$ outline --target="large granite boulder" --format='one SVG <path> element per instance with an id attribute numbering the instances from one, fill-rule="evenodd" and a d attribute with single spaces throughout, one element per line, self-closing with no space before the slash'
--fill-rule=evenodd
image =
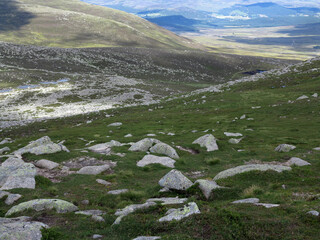
<path id="1" fill-rule="evenodd" d="M 49 227 L 45 224 L 40 222 L 32 221 L 30 218 L 26 217 L 21 217 L 17 218 L 0 218 L 0 239 L 3 240 L 41 240 L 42 238 L 41 228 L 47 228 Z"/>
<path id="2" fill-rule="evenodd" d="M 150 148 L 150 152 L 160 154 L 165 155 L 174 159 L 179 159 L 179 155 L 177 154 L 176 150 L 167 144 L 163 143 L 157 143 L 157 144 Z"/>
<path id="3" fill-rule="evenodd" d="M 194 214 L 200 214 L 200 211 L 196 203 L 192 202 L 190 203 L 189 203 L 182 208 L 176 209 L 171 209 L 167 211 L 167 215 L 159 219 L 158 221 L 161 222 L 176 220 L 178 221 Z"/>
<path id="4" fill-rule="evenodd" d="M 136 163 L 138 167 L 143 167 L 148 165 L 151 164 L 160 164 L 167 167 L 174 168 L 174 165 L 176 161 L 168 157 L 160 157 L 153 155 L 147 155 L 143 157 L 143 159 Z"/>
<path id="5" fill-rule="evenodd" d="M 35 187 L 35 177 L 37 173 L 36 169 L 34 165 L 30 163 L 26 163 L 20 158 L 16 157 L 12 157 L 8 159 L 0 166 L 0 190 L 8 190 L 18 188 L 25 188 L 34 189 Z"/>
<path id="6" fill-rule="evenodd" d="M 188 178 L 183 175 L 180 171 L 174 169 L 172 170 L 159 180 L 159 184 L 160 186 L 168 189 L 179 190 L 186 190 L 192 186 L 193 184 Z"/>
<path id="7" fill-rule="evenodd" d="M 246 172 L 253 171 L 265 171 L 272 170 L 278 172 L 286 171 L 291 170 L 291 167 L 281 165 L 265 164 L 251 164 L 247 165 L 244 165 L 229 169 L 226 170 L 219 173 L 215 176 L 213 180 L 216 180 L 225 178 L 229 177 Z"/>
<path id="8" fill-rule="evenodd" d="M 131 145 L 131 148 L 130 146 L 129 151 L 140 152 L 145 152 L 149 150 L 154 144 L 161 143 L 159 140 L 152 138 L 145 138 Z"/>
<path id="9" fill-rule="evenodd" d="M 14 154 L 18 155 L 22 155 L 26 153 L 31 153 L 36 155 L 47 154 L 58 153 L 56 152 L 64 151 L 69 152 L 69 150 L 63 145 L 59 143 L 58 144 L 51 141 L 51 139 L 47 136 L 45 136 L 35 141 L 30 142 L 28 145 L 14 152 Z"/>
<path id="10" fill-rule="evenodd" d="M 216 139 L 212 134 L 207 134 L 197 139 L 192 143 L 194 144 L 198 144 L 202 147 L 206 147 L 206 148 L 208 152 L 215 151 L 219 149 L 217 144 Z"/>
<path id="11" fill-rule="evenodd" d="M 37 211 L 50 210 L 55 209 L 57 213 L 64 213 L 73 212 L 78 210 L 78 207 L 71 203 L 63 200 L 55 199 L 35 199 L 37 200 L 33 200 L 26 202 L 21 203 L 13 207 L 7 212 L 5 216 L 8 217 L 14 214 L 25 211 L 26 210 L 33 210 Z"/>

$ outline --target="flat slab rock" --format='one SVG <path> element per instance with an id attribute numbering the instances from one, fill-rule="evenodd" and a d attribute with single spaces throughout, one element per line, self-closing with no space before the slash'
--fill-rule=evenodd
<path id="1" fill-rule="evenodd" d="M 77 174 L 90 175 L 96 175 L 100 174 L 105 171 L 106 171 L 111 168 L 110 167 L 107 163 L 106 165 L 98 166 L 88 166 L 81 168 L 78 172 L 77 170 Z"/>
<path id="2" fill-rule="evenodd" d="M 177 190 L 186 190 L 192 186 L 193 184 L 188 178 L 183 175 L 180 171 L 174 169 L 172 170 L 159 180 L 159 185 L 164 188 L 172 189 Z"/>
<path id="3" fill-rule="evenodd" d="M 281 173 L 279 172 L 287 171 L 291 170 L 291 167 L 279 165 L 265 164 L 250 164 L 248 165 L 244 165 L 229 169 L 226 170 L 219 173 L 215 176 L 213 180 L 216 180 L 225 178 L 229 177 L 246 172 L 253 171 L 266 171 L 271 170 Z"/>
<path id="4" fill-rule="evenodd" d="M 59 143 L 58 144 L 51 141 L 51 139 L 47 136 L 45 136 L 37 140 L 31 142 L 26 146 L 14 152 L 15 155 L 22 155 L 26 153 L 31 153 L 36 155 L 49 154 L 56 153 L 62 151 L 70 152 L 69 151 L 64 145 L 63 145 Z"/>
<path id="5" fill-rule="evenodd" d="M 188 200 L 187 198 L 170 197 L 166 198 L 165 197 L 163 198 L 152 198 L 147 200 L 147 202 L 161 202 L 162 205 L 171 205 L 182 204 Z"/>
<path id="6" fill-rule="evenodd" d="M 7 217 L 17 213 L 22 212 L 26 210 L 33 210 L 37 211 L 50 210 L 55 209 L 57 213 L 62 213 L 73 212 L 78 210 L 78 207 L 71 203 L 63 200 L 55 199 L 35 199 L 37 200 L 33 200 L 26 202 L 21 203 L 13 207 L 7 212 L 5 216 Z"/>
<path id="7" fill-rule="evenodd" d="M 63 165 L 70 168 L 79 169 L 88 166 L 99 166 L 108 164 L 110 167 L 114 167 L 118 164 L 115 162 L 103 160 L 99 160 L 95 158 L 86 156 L 82 156 L 84 157 L 80 157 L 69 160 L 62 163 L 62 165 Z"/>
<path id="8" fill-rule="evenodd" d="M 115 215 L 118 216 L 118 217 L 113 224 L 119 224 L 121 222 L 122 218 L 138 210 L 142 209 L 146 209 L 152 206 L 156 205 L 156 203 L 154 202 L 147 202 L 143 204 L 136 204 L 130 205 L 122 209 L 116 211 Z"/>
<path id="9" fill-rule="evenodd" d="M 173 168 L 175 167 L 174 165 L 176 161 L 168 157 L 161 157 L 153 155 L 147 155 L 143 157 L 143 159 L 136 163 L 138 167 L 143 167 L 152 164 L 160 164 L 167 167 Z"/>
<path id="10" fill-rule="evenodd" d="M 132 239 L 135 240 L 154 240 L 161 239 L 161 237 L 155 236 L 151 237 L 143 236 L 139 236 L 139 237 Z"/>
<path id="11" fill-rule="evenodd" d="M 314 216 L 319 216 L 319 212 L 314 210 L 310 211 L 306 213 Z"/>
<path id="12" fill-rule="evenodd" d="M 121 189 L 117 190 L 113 190 L 108 192 L 107 194 L 117 195 L 128 192 L 130 190 L 126 189 Z"/>
<path id="13" fill-rule="evenodd" d="M 167 144 L 163 143 L 157 143 L 157 144 L 150 148 L 150 152 L 160 154 L 165 155 L 171 158 L 175 159 L 179 159 L 179 155 L 177 154 L 176 150 Z"/>
<path id="14" fill-rule="evenodd" d="M 124 125 L 120 122 L 114 122 L 116 123 L 112 123 L 107 126 L 109 127 L 118 127 Z"/>
<path id="15" fill-rule="evenodd" d="M 189 203 L 182 208 L 176 209 L 171 209 L 167 211 L 167 215 L 163 217 L 158 220 L 159 222 L 163 222 L 176 220 L 178 221 L 182 219 L 190 216 L 194 214 L 200 214 L 200 211 L 196 203 L 194 202 L 190 202 L 192 203 Z"/>
<path id="16" fill-rule="evenodd" d="M 102 179 L 96 179 L 96 182 L 105 186 L 113 185 L 112 184 L 112 183 Z"/>
<path id="17" fill-rule="evenodd" d="M 145 138 L 131 145 L 131 148 L 130 146 L 129 151 L 140 152 L 145 152 L 149 150 L 154 144 L 160 143 L 162 142 L 158 140 L 153 138 Z"/>
<path id="18" fill-rule="evenodd" d="M 311 165 L 310 163 L 306 161 L 296 157 L 293 157 L 289 159 L 284 165 L 289 166 L 294 166 L 292 165 L 301 166 L 306 166 Z"/>
<path id="19" fill-rule="evenodd" d="M 280 207 L 279 206 L 281 205 L 277 204 L 261 203 L 260 204 L 260 200 L 257 198 L 250 198 L 246 199 L 238 200 L 231 203 L 236 204 L 252 204 L 258 206 L 262 206 L 266 208 Z"/>
<path id="20" fill-rule="evenodd" d="M 112 154 L 111 153 L 112 147 L 118 146 L 122 146 L 122 144 L 120 142 L 112 140 L 112 141 L 106 143 L 98 144 L 95 145 L 88 148 L 88 150 L 92 151 L 92 152 L 108 155 Z"/>
<path id="21" fill-rule="evenodd" d="M 282 144 L 278 146 L 275 148 L 275 151 L 280 152 L 290 152 L 290 151 L 295 149 L 296 147 L 297 146 L 286 144 Z"/>
<path id="22" fill-rule="evenodd" d="M 30 163 L 25 163 L 21 158 L 15 157 L 11 157 L 1 164 L 0 169 L 0 190 L 7 190 L 19 188 L 23 188 L 34 189 L 35 187 L 35 177 L 37 173 L 37 171 L 34 165 Z"/>
<path id="23" fill-rule="evenodd" d="M 240 133 L 236 133 L 224 132 L 224 136 L 225 135 L 228 137 L 241 137 L 244 136 Z"/>
<path id="24" fill-rule="evenodd" d="M 25 217 L 20 217 L 18 218 L 0 218 L 0 239 L 5 240 L 41 240 L 42 238 L 41 228 L 48 228 L 48 225 L 45 224 L 40 222 L 32 221 L 31 222 L 31 218 Z"/>
<path id="25" fill-rule="evenodd" d="M 85 210 L 83 211 L 78 211 L 74 213 L 77 214 L 89 216 L 97 215 L 95 216 L 101 216 L 106 214 L 106 212 L 99 210 Z"/>
<path id="26" fill-rule="evenodd" d="M 194 144 L 198 144 L 202 147 L 206 147 L 208 153 L 209 152 L 219 150 L 219 148 L 216 141 L 218 140 L 211 134 L 207 134 L 197 139 L 192 143 Z"/>
<path id="27" fill-rule="evenodd" d="M 18 194 L 14 194 L 4 191 L 0 191 L 0 199 L 4 198 L 5 197 L 6 197 L 5 204 L 7 205 L 11 205 L 22 197 L 22 195 Z"/>

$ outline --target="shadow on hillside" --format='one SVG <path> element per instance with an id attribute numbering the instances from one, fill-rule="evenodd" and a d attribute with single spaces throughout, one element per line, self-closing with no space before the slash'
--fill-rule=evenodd
<path id="1" fill-rule="evenodd" d="M 17 5 L 19 4 L 16 1 L 12 0 L 0 0 L 0 32 L 8 31 L 13 30 L 17 30 L 21 28 L 23 26 L 29 24 L 31 19 L 35 17 L 32 13 L 21 10 Z"/>
<path id="2" fill-rule="evenodd" d="M 290 29 L 282 30 L 278 31 L 278 33 L 285 33 L 290 35 L 291 36 L 297 36 L 314 35 L 320 35 L 320 23 L 311 23 L 313 24 L 308 24 L 298 25 L 293 28 L 294 29 Z"/>

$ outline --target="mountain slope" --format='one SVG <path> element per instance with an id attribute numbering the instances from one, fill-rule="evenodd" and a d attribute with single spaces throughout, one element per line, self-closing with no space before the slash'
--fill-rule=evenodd
<path id="1" fill-rule="evenodd" d="M 87 4 L 77 0 L 64 1 L 60 0 L 47 1 L 43 0 L 20 0 L 16 2 L 7 1 L 1 2 L 1 15 L 5 17 L 5 23 L 8 27 L 0 27 L 0 41 L 22 44 L 28 44 L 45 46 L 66 47 L 103 47 L 124 46 L 147 47 L 182 48 L 197 46 L 191 44 L 190 41 L 176 35 L 143 19 L 127 13 L 103 7 Z"/>

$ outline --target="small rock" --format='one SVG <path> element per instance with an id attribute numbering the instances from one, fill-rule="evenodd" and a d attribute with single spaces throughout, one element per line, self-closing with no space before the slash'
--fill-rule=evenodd
<path id="1" fill-rule="evenodd" d="M 139 237 L 132 239 L 135 240 L 154 240 L 161 239 L 161 237 L 155 236 L 151 237 L 143 236 L 139 236 Z"/>
<path id="2" fill-rule="evenodd" d="M 174 169 L 175 170 L 172 170 L 159 180 L 159 184 L 161 187 L 165 187 L 169 189 L 178 190 L 186 190 L 192 186 L 193 184 L 192 182 L 179 171 Z"/>
<path id="3" fill-rule="evenodd" d="M 232 144 L 239 144 L 243 138 L 238 139 L 232 138 L 231 139 L 230 138 L 228 142 Z"/>
<path id="4" fill-rule="evenodd" d="M 112 141 L 105 143 L 95 145 L 88 148 L 89 150 L 93 152 L 102 154 L 109 155 L 111 154 L 111 148 L 117 146 L 122 146 L 122 144 L 120 142 L 112 140 Z"/>
<path id="5" fill-rule="evenodd" d="M 157 135 L 155 134 L 148 134 L 145 136 L 151 137 L 155 137 Z"/>
<path id="6" fill-rule="evenodd" d="M 123 137 L 128 138 L 129 138 L 133 136 L 132 134 L 128 134 Z"/>
<path id="7" fill-rule="evenodd" d="M 286 144 L 282 144 L 278 146 L 275 148 L 275 151 L 280 152 L 290 152 L 290 151 L 295 149 L 296 147 L 297 146 Z"/>
<path id="8" fill-rule="evenodd" d="M 143 204 L 136 204 L 130 205 L 124 208 L 116 211 L 115 215 L 118 216 L 118 217 L 113 224 L 119 224 L 121 222 L 122 218 L 136 211 L 141 209 L 145 209 L 155 205 L 157 204 L 154 202 L 147 202 Z"/>
<path id="9" fill-rule="evenodd" d="M 150 152 L 155 153 L 166 155 L 174 159 L 179 159 L 179 155 L 177 154 L 176 150 L 167 144 L 163 143 L 157 143 L 156 145 L 150 148 Z"/>
<path id="10" fill-rule="evenodd" d="M 124 125 L 120 122 L 114 122 L 116 123 L 112 123 L 107 126 L 109 127 L 118 127 Z"/>
<path id="11" fill-rule="evenodd" d="M 241 120 L 245 119 L 246 117 L 245 113 L 244 115 L 241 116 L 240 119 Z"/>
<path id="12" fill-rule="evenodd" d="M 129 151 L 133 151 L 137 152 L 137 151 L 141 152 L 145 152 L 149 150 L 154 144 L 160 143 L 160 141 L 156 139 L 150 138 L 145 138 L 133 144 L 132 145 L 129 149 Z"/>
<path id="13" fill-rule="evenodd" d="M 192 143 L 194 144 L 198 144 L 202 147 L 206 147 L 207 148 L 207 152 L 215 151 L 219 149 L 217 144 L 216 139 L 212 134 L 208 134 L 199 138 Z"/>
<path id="14" fill-rule="evenodd" d="M 178 221 L 194 214 L 200 214 L 200 211 L 196 203 L 192 202 L 190 203 L 187 204 L 189 205 L 182 207 L 184 208 L 176 209 L 172 209 L 168 211 L 166 216 L 159 219 L 158 221 L 161 222 L 176 220 Z"/>
<path id="15" fill-rule="evenodd" d="M 303 95 L 299 97 L 295 100 L 300 100 L 309 99 L 309 97 L 305 95 Z"/>
<path id="16" fill-rule="evenodd" d="M 280 205 L 279 204 L 275 204 L 261 203 L 255 203 L 254 205 L 258 206 L 262 206 L 266 208 L 270 208 L 279 207 Z"/>
<path id="17" fill-rule="evenodd" d="M 304 166 L 311 165 L 310 163 L 306 161 L 299 158 L 293 157 L 284 164 L 287 166 L 292 166 L 294 165 L 299 166 Z"/>
<path id="18" fill-rule="evenodd" d="M 126 189 L 122 189 L 118 190 L 113 190 L 108 192 L 108 194 L 117 195 L 128 192 L 130 190 Z"/>
<path id="19" fill-rule="evenodd" d="M 318 97 L 318 93 L 314 93 L 312 96 L 312 97 L 317 98 Z"/>
<path id="20" fill-rule="evenodd" d="M 108 186 L 112 184 L 111 182 L 106 181 L 102 179 L 96 179 L 96 183 L 97 182 L 105 186 Z"/>
<path id="21" fill-rule="evenodd" d="M 241 137 L 244 136 L 240 133 L 236 133 L 224 132 L 224 136 L 225 135 L 228 137 Z"/>
<path id="22" fill-rule="evenodd" d="M 185 198 L 171 197 L 167 197 L 169 198 L 152 198 L 147 200 L 147 202 L 161 202 L 162 205 L 172 205 L 181 204 L 187 201 L 189 199 Z"/>
<path id="23" fill-rule="evenodd" d="M 77 173 L 77 174 L 92 175 L 96 175 L 100 174 L 105 171 L 109 169 L 110 169 L 110 165 L 106 164 L 107 165 L 97 166 L 87 166 L 80 169 Z"/>
<path id="24" fill-rule="evenodd" d="M 320 151 L 320 147 L 315 147 L 317 148 L 313 148 L 313 150 L 318 151 Z"/>
<path id="25" fill-rule="evenodd" d="M 175 133 L 172 133 L 170 132 L 166 135 L 171 136 L 175 136 Z"/>
<path id="26" fill-rule="evenodd" d="M 143 159 L 138 162 L 137 165 L 139 167 L 143 167 L 150 164 L 160 164 L 167 167 L 174 168 L 174 165 L 176 161 L 168 157 L 160 157 L 153 155 L 146 155 Z"/>
<path id="27" fill-rule="evenodd" d="M 51 170 L 59 166 L 59 164 L 52 161 L 47 160 L 43 159 L 41 160 L 40 160 L 36 162 L 35 161 L 35 166 L 40 167 L 38 168 L 43 168 Z"/>
<path id="28" fill-rule="evenodd" d="M 85 200 L 81 201 L 81 204 L 85 205 L 89 205 L 90 201 L 89 203 L 89 200 Z"/>
<path id="29" fill-rule="evenodd" d="M 209 199 L 214 189 L 219 189 L 224 187 L 219 186 L 215 181 L 206 180 L 202 179 L 200 179 L 195 182 L 195 183 L 199 183 L 199 187 L 206 198 L 207 199 Z"/>
<path id="30" fill-rule="evenodd" d="M 257 198 L 247 198 L 249 199 L 245 199 L 234 201 L 231 203 L 236 204 L 248 203 L 252 204 L 255 203 L 259 203 L 260 200 Z"/>
<path id="31" fill-rule="evenodd" d="M 3 139 L 0 143 L 0 145 L 11 143 L 15 142 L 10 138 L 7 138 Z"/>
<path id="32" fill-rule="evenodd" d="M 0 150 L 0 154 L 3 154 L 10 151 L 10 148 L 9 147 L 5 147 L 1 149 Z"/>
<path id="33" fill-rule="evenodd" d="M 106 212 L 99 210 L 86 210 L 82 211 L 78 211 L 74 213 L 77 214 L 88 216 L 92 216 L 96 215 L 97 216 L 101 216 L 106 214 Z"/>
<path id="34" fill-rule="evenodd" d="M 314 216 L 319 216 L 319 212 L 314 210 L 307 212 L 307 214 L 310 214 Z"/>
<path id="35" fill-rule="evenodd" d="M 95 234 L 91 237 L 94 239 L 98 239 L 104 237 L 101 235 Z"/>
<path id="36" fill-rule="evenodd" d="M 0 199 L 1 199 L 6 196 L 7 197 L 5 201 L 5 204 L 8 205 L 12 205 L 15 201 L 19 200 L 22 196 L 23 195 L 17 194 L 12 194 L 8 192 L 4 191 L 0 191 Z"/>
<path id="37" fill-rule="evenodd" d="M 93 221 L 98 222 L 105 222 L 104 218 L 100 216 L 94 215 L 91 217 Z"/>

